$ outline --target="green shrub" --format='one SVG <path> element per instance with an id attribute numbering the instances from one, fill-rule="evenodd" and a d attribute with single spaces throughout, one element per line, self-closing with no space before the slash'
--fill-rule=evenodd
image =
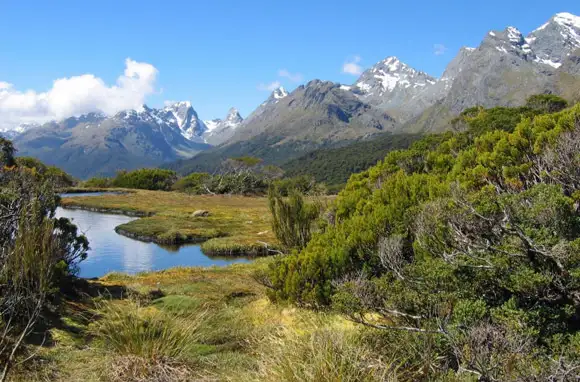
<path id="1" fill-rule="evenodd" d="M 53 217 L 59 201 L 55 186 L 59 186 L 56 178 L 65 173 L 51 169 L 38 161 L 24 159 L 18 162 L 12 157 L 14 151 L 10 142 L 3 139 L 0 143 L 2 152 L 0 174 L 0 352 L 0 380 L 5 380 L 12 366 L 24 347 L 29 336 L 32 332 L 46 333 L 48 327 L 37 324 L 58 308 L 60 290 L 69 286 L 71 275 L 75 274 L 78 263 L 86 257 L 88 242 L 84 236 L 78 234 L 77 228 L 67 219 Z"/>
<path id="2" fill-rule="evenodd" d="M 209 173 L 192 173 L 188 175 L 177 180 L 172 187 L 173 190 L 198 195 L 207 193 L 206 187 L 211 177 Z"/>
<path id="3" fill-rule="evenodd" d="M 103 177 L 93 177 L 83 182 L 83 186 L 89 188 L 107 188 L 112 187 L 113 180 L 111 178 Z"/>
<path id="4" fill-rule="evenodd" d="M 526 106 L 532 109 L 537 110 L 543 113 L 553 113 L 558 112 L 564 109 L 568 106 L 568 102 L 564 99 L 558 96 L 551 94 L 540 94 L 531 96 L 527 99 Z"/>
<path id="5" fill-rule="evenodd" d="M 484 380 L 546 379 L 539 371 L 560 353 L 550 344 L 551 338 L 577 335 L 580 318 L 580 216 L 578 212 L 578 172 L 576 168 L 578 138 L 580 134 L 580 104 L 558 113 L 530 115 L 530 108 L 470 110 L 462 117 L 478 121 L 467 130 L 426 137 L 407 150 L 392 152 L 378 165 L 352 177 L 334 202 L 335 221 L 316 234 L 299 253 L 278 258 L 270 269 L 271 298 L 286 300 L 310 307 L 337 309 L 352 321 L 383 330 L 407 331 L 435 337 L 447 343 L 439 367 L 469 373 Z M 574 356 L 569 356 L 562 362 L 577 365 Z M 553 376 L 564 372 L 550 369 Z"/>
<path id="6" fill-rule="evenodd" d="M 316 182 L 316 180 L 311 175 L 300 175 L 302 176 L 289 177 L 278 179 L 272 182 L 272 186 L 283 196 L 287 197 L 293 192 L 297 192 L 304 195 L 321 195 L 326 194 L 326 189 L 324 185 Z"/>
<path id="7" fill-rule="evenodd" d="M 302 195 L 296 191 L 291 191 L 289 198 L 284 198 L 276 189 L 272 187 L 269 192 L 268 198 L 270 211 L 272 215 L 272 228 L 279 242 L 287 248 L 292 249 L 303 249 L 310 240 L 312 234 L 313 224 L 320 212 L 320 207 L 314 204 L 310 204 L 306 203 Z"/>
<path id="8" fill-rule="evenodd" d="M 65 188 L 74 186 L 75 182 L 72 176 L 71 176 L 59 168 L 52 166 L 47 166 L 36 158 L 28 157 L 18 157 L 16 160 L 16 164 L 21 167 L 25 167 L 35 171 L 39 175 L 49 180 L 55 188 Z"/>
<path id="9" fill-rule="evenodd" d="M 119 172 L 112 181 L 112 186 L 122 188 L 129 188 L 151 190 L 160 190 L 169 191 L 177 179 L 177 175 L 174 171 L 162 169 L 154 169 L 140 169 L 128 172 L 124 171 Z"/>

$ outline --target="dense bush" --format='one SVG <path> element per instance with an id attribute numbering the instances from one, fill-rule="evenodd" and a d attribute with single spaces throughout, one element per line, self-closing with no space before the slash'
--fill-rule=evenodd
<path id="1" fill-rule="evenodd" d="M 113 180 L 112 178 L 102 177 L 93 177 L 83 182 L 82 186 L 89 188 L 105 188 L 112 187 Z"/>
<path id="2" fill-rule="evenodd" d="M 311 175 L 301 175 L 300 176 L 280 178 L 272 182 L 272 185 L 274 189 L 283 196 L 289 196 L 293 192 L 297 192 L 303 195 L 322 195 L 327 193 L 325 185 L 317 182 Z"/>
<path id="3" fill-rule="evenodd" d="M 185 192 L 193 194 L 203 194 L 207 193 L 206 186 L 211 177 L 210 174 L 204 173 L 192 173 L 177 180 L 174 184 L 172 189 L 176 191 Z"/>
<path id="4" fill-rule="evenodd" d="M 56 167 L 52 166 L 48 166 L 43 163 L 36 158 L 26 157 L 17 157 L 16 160 L 16 164 L 21 167 L 25 167 L 30 169 L 34 171 L 44 178 L 50 179 L 54 187 L 58 189 L 62 188 L 71 187 L 75 185 L 75 180 L 68 174 L 62 170 Z"/>
<path id="5" fill-rule="evenodd" d="M 303 249 L 310 240 L 314 221 L 319 216 L 320 206 L 312 203 L 307 203 L 299 192 L 295 190 L 291 190 L 287 198 L 282 195 L 275 187 L 271 187 L 268 194 L 269 204 L 269 208 L 272 215 L 272 228 L 277 238 L 282 245 L 289 249 Z"/>
<path id="6" fill-rule="evenodd" d="M 392 152 L 378 165 L 352 177 L 331 208 L 336 219 L 323 231 L 315 235 L 302 252 L 278 259 L 270 273 L 271 298 L 285 299 L 307 306 L 332 306 L 353 321 L 378 329 L 403 333 L 419 333 L 440 338 L 433 373 L 460 372 L 485 380 L 566 380 L 565 374 L 579 367 L 580 291 L 580 215 L 578 211 L 580 180 L 578 152 L 580 145 L 580 104 L 570 109 L 551 114 L 525 108 L 471 109 L 460 117 L 465 126 L 457 132 L 425 137 L 406 150 Z M 404 334 L 394 335 L 396 341 L 403 341 Z"/>
<path id="7" fill-rule="evenodd" d="M 111 183 L 113 187 L 126 188 L 153 190 L 169 191 L 177 179 L 177 174 L 173 171 L 169 170 L 152 168 L 153 169 L 140 169 L 128 172 L 122 171 L 118 173 Z"/>
<path id="8" fill-rule="evenodd" d="M 537 95 L 533 95 L 527 99 L 526 105 L 532 109 L 545 113 L 554 113 L 560 111 L 564 109 L 568 106 L 568 102 L 564 99 L 558 96 L 550 94 L 541 94 Z"/>
<path id="9" fill-rule="evenodd" d="M 0 189 L 0 380 L 4 380 L 24 344 L 24 340 L 36 329 L 37 323 L 46 312 L 58 299 L 51 298 L 58 293 L 59 289 L 77 270 L 77 263 L 85 258 L 89 246 L 85 237 L 78 235 L 76 227 L 65 218 L 55 219 L 54 213 L 59 201 L 55 186 L 59 186 L 55 180 L 62 175 L 60 171 L 52 171 L 41 163 L 29 159 L 15 160 L 13 156 L 14 152 L 11 142 L 4 140 L 0 141 Z"/>

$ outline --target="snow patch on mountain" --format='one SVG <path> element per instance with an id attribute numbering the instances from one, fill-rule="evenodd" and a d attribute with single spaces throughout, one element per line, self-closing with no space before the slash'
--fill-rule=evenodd
<path id="1" fill-rule="evenodd" d="M 435 83 L 435 79 L 423 72 L 418 71 L 404 63 L 400 61 L 397 57 L 391 56 L 378 63 L 363 73 L 359 79 L 354 85 L 360 94 L 365 95 L 375 94 L 382 97 L 385 93 L 391 93 L 397 88 L 405 89 L 410 88 L 424 87 Z"/>
<path id="2" fill-rule="evenodd" d="M 231 108 L 228 113 L 225 119 L 214 119 L 210 121 L 204 121 L 205 125 L 207 129 L 203 135 L 204 142 L 214 145 L 221 144 L 232 136 L 237 128 L 242 125 L 243 119 L 236 108 Z"/>
<path id="3" fill-rule="evenodd" d="M 531 32 L 526 38 L 527 42 L 536 55 L 536 62 L 550 66 L 554 68 L 559 68 L 566 57 L 570 55 L 575 50 L 580 48 L 580 17 L 566 12 L 555 14 L 548 22 Z"/>

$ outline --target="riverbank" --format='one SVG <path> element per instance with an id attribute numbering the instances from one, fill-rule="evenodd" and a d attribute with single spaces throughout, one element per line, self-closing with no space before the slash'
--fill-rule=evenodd
<path id="1" fill-rule="evenodd" d="M 57 190 L 61 193 L 70 194 L 81 194 L 101 192 L 106 193 L 127 193 L 134 192 L 134 190 L 115 188 L 88 187 L 67 187 Z"/>
<path id="2" fill-rule="evenodd" d="M 121 274 L 111 274 L 98 280 L 81 281 L 80 298 L 68 300 L 59 319 L 50 330 L 46 343 L 26 369 L 16 370 L 14 376 L 16 381 L 44 380 L 57 381 L 197 381 L 271 381 L 290 380 L 295 373 L 301 381 L 299 373 L 316 372 L 308 367 L 328 367 L 334 370 L 319 370 L 326 373 L 344 373 L 334 361 L 317 362 L 321 356 L 327 357 L 330 350 L 335 355 L 354 358 L 350 362 L 358 361 L 350 353 L 341 354 L 346 349 L 356 349 L 356 345 L 350 336 L 358 333 L 359 328 L 335 315 L 319 313 L 271 303 L 266 296 L 266 288 L 255 281 L 254 275 L 268 267 L 273 258 L 261 258 L 252 263 L 206 268 L 178 268 L 132 276 Z M 159 324 L 163 325 L 163 331 L 146 337 L 141 331 Z M 178 342 L 184 349 L 174 354 L 170 344 L 177 339 L 188 339 L 187 343 Z M 170 369 L 171 379 L 163 379 L 154 373 L 162 372 Z M 142 336 L 137 341 L 135 330 Z M 340 349 L 330 348 L 340 345 Z"/>
<path id="3" fill-rule="evenodd" d="M 262 256 L 271 254 L 270 250 L 276 248 L 277 243 L 270 226 L 270 215 L 266 198 L 222 195 L 207 195 L 193 196 L 176 192 L 114 189 L 120 193 L 95 196 L 77 196 L 73 198 L 63 198 L 60 205 L 64 208 L 87 210 L 97 212 L 123 214 L 141 218 L 114 228 L 118 233 L 139 240 L 165 244 L 200 243 L 205 254 L 216 256 Z M 209 211 L 209 216 L 194 216 L 195 211 Z"/>

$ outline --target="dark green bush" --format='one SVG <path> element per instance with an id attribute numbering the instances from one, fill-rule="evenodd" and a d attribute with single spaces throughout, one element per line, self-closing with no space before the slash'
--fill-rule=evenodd
<path id="1" fill-rule="evenodd" d="M 533 95 L 527 99 L 526 106 L 530 108 L 538 111 L 542 113 L 552 113 L 560 111 L 564 109 L 568 106 L 568 102 L 564 99 L 558 96 L 551 94 L 540 94 L 538 95 Z"/>
<path id="2" fill-rule="evenodd" d="M 34 171 L 41 176 L 50 180 L 55 188 L 59 189 L 74 186 L 76 182 L 75 181 L 72 176 L 71 176 L 62 170 L 56 167 L 52 166 L 48 166 L 43 163 L 36 158 L 28 157 L 18 157 L 16 160 L 16 164 L 19 166 L 28 168 Z"/>
<path id="3" fill-rule="evenodd" d="M 277 238 L 282 245 L 289 249 L 300 249 L 304 248 L 311 238 L 314 221 L 316 220 L 320 212 L 320 207 L 315 204 L 310 204 L 305 201 L 302 195 L 296 190 L 290 190 L 289 197 L 284 197 L 275 187 L 271 187 L 268 195 L 270 211 L 272 215 L 272 228 Z"/>
<path id="4" fill-rule="evenodd" d="M 83 182 L 83 186 L 89 188 L 107 188 L 112 187 L 113 180 L 112 178 L 102 177 L 93 177 Z"/>
<path id="5" fill-rule="evenodd" d="M 209 173 L 192 173 L 179 179 L 173 185 L 172 189 L 176 191 L 185 192 L 193 194 L 206 194 L 207 192 L 206 186 L 211 177 Z"/>
<path id="6" fill-rule="evenodd" d="M 335 218 L 324 230 L 316 233 L 301 252 L 277 259 L 270 272 L 271 298 L 295 302 L 304 306 L 334 308 L 354 322 L 382 330 L 391 331 L 398 346 L 405 346 L 405 332 L 436 339 L 437 356 L 428 361 L 431 375 L 468 373 L 480 380 L 566 380 L 566 371 L 579 367 L 580 354 L 575 346 L 580 328 L 580 254 L 579 171 L 576 166 L 580 139 L 580 105 L 557 113 L 530 113 L 530 108 L 472 109 L 463 116 L 469 127 L 458 132 L 426 137 L 407 150 L 391 152 L 382 162 L 362 173 L 353 175 L 332 208 Z"/>
<path id="7" fill-rule="evenodd" d="M 60 170 L 52 169 L 37 161 L 28 159 L 16 160 L 12 157 L 14 153 L 8 140 L 0 143 L 4 147 L 2 161 L 4 165 L 0 170 L 0 343 L 0 379 L 4 380 L 29 335 L 37 330 L 41 333 L 47 330 L 46 326 L 37 328 L 37 324 L 45 314 L 54 318 L 54 309 L 59 300 L 56 296 L 61 288 L 70 282 L 70 276 L 76 273 L 78 263 L 85 258 L 88 248 L 87 238 L 78 234 L 77 228 L 66 218 L 55 219 L 54 214 L 60 200 L 54 188 L 59 186 L 57 179 L 61 178 L 66 179 Z"/>
<path id="8" fill-rule="evenodd" d="M 289 177 L 278 179 L 272 182 L 272 186 L 283 196 L 288 196 L 294 191 L 304 195 L 318 195 L 325 194 L 326 190 L 323 184 L 317 183 L 313 176 L 307 175 L 300 175 L 302 176 Z"/>
<path id="9" fill-rule="evenodd" d="M 177 179 L 177 175 L 174 171 L 162 169 L 152 168 L 150 169 L 140 169 L 128 172 L 124 171 L 120 171 L 112 181 L 112 186 L 122 188 L 129 188 L 151 190 L 160 190 L 169 191 Z"/>

